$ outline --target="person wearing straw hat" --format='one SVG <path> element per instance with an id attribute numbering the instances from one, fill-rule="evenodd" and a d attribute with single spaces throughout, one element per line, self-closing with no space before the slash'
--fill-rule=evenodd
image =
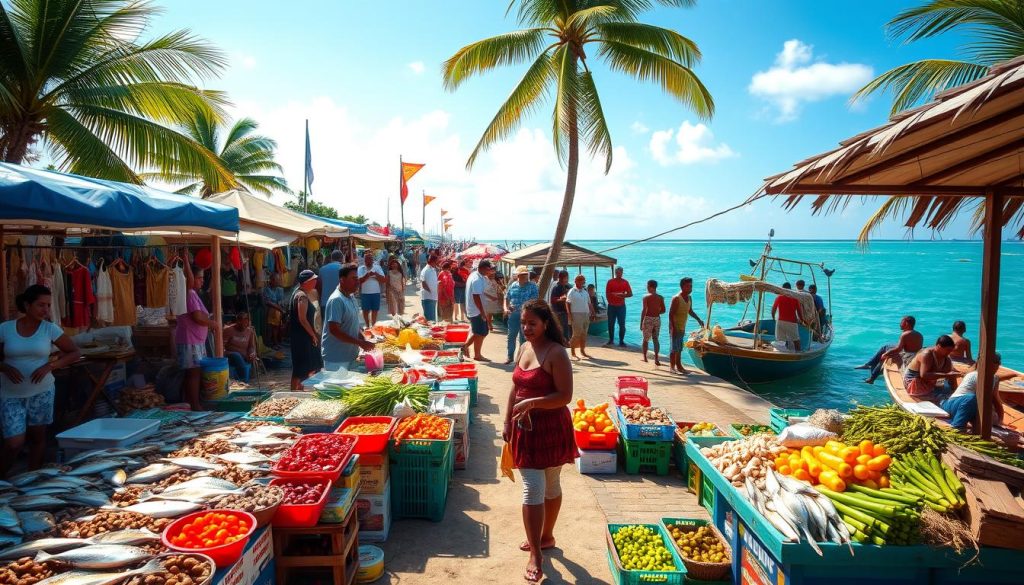
<path id="1" fill-rule="evenodd" d="M 515 353 L 517 339 L 520 346 L 525 342 L 525 337 L 521 329 L 521 311 L 526 302 L 539 297 L 539 289 L 536 283 L 530 281 L 530 270 L 525 266 L 518 266 L 514 272 L 515 279 L 507 289 L 504 298 L 504 314 L 507 324 L 507 357 L 505 364 L 512 364 Z"/>

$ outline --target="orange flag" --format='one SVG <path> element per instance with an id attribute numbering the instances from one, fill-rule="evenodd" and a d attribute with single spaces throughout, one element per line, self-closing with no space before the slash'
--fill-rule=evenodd
<path id="1" fill-rule="evenodd" d="M 431 196 L 423 195 L 423 203 L 424 207 L 428 205 L 438 197 L 434 196 Z"/>
<path id="2" fill-rule="evenodd" d="M 441 211 L 441 215 L 442 217 L 446 216 L 448 212 L 442 208 Z"/>
<path id="3" fill-rule="evenodd" d="M 403 205 L 408 196 L 408 187 L 407 182 L 421 169 L 425 166 L 425 164 L 401 162 L 401 185 L 400 194 L 401 202 Z"/>

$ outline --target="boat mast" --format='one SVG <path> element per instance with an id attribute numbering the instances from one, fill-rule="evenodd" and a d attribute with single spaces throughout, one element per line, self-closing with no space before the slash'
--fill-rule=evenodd
<path id="1" fill-rule="evenodd" d="M 755 316 L 753 342 L 753 349 L 755 350 L 759 347 L 759 343 L 761 335 L 761 328 L 760 323 L 763 310 L 763 299 L 764 293 L 762 289 L 758 293 L 757 309 Z M 768 258 L 771 251 L 771 239 L 775 234 L 773 227 L 769 233 L 769 238 L 765 245 L 764 251 L 760 260 L 761 268 L 760 280 L 764 281 L 767 271 Z"/>

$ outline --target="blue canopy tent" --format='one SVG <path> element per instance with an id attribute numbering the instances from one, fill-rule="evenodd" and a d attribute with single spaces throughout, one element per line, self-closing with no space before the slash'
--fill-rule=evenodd
<path id="1" fill-rule="evenodd" d="M 170 230 L 211 235 L 211 250 L 219 250 L 219 237 L 235 235 L 240 228 L 237 209 L 182 195 L 169 193 L 144 186 L 90 178 L 0 162 L 0 285 L 0 317 L 6 321 L 8 313 L 6 257 L 3 242 L 3 231 L 19 233 L 64 230 L 71 228 L 110 230 Z M 220 320 L 220 278 L 213 278 L 214 319 Z M 222 329 L 214 328 L 218 356 L 222 347 Z M 213 274 L 220 273 L 220 253 L 213 255 Z"/>
<path id="2" fill-rule="evenodd" d="M 366 234 L 368 230 L 367 225 L 334 218 L 329 218 L 306 213 L 304 215 L 317 220 L 347 228 L 351 234 Z"/>

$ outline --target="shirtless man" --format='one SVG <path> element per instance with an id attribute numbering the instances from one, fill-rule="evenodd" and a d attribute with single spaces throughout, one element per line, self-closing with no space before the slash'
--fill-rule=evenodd
<path id="1" fill-rule="evenodd" d="M 970 364 L 975 363 L 972 357 L 971 342 L 964 335 L 966 331 L 966 326 L 965 322 L 961 320 L 956 320 L 952 326 L 952 332 L 950 335 L 954 342 L 954 349 L 950 356 L 952 359 Z"/>
<path id="2" fill-rule="evenodd" d="M 923 335 L 915 330 L 916 320 L 913 316 L 903 316 L 900 323 L 901 333 L 898 344 L 883 345 L 870 360 L 855 369 L 869 369 L 871 374 L 863 381 L 869 384 L 873 384 L 875 380 L 881 373 L 886 359 L 896 359 L 902 364 L 910 361 L 913 357 L 923 346 Z"/>
<path id="3" fill-rule="evenodd" d="M 930 394 L 936 390 L 937 385 L 941 382 L 954 380 L 960 376 L 959 372 L 954 371 L 952 361 L 948 358 L 954 347 L 954 340 L 949 335 L 941 335 L 933 347 L 918 352 L 908 365 L 903 376 L 904 386 L 908 394 L 912 396 L 922 396 Z"/>
<path id="4" fill-rule="evenodd" d="M 648 341 L 653 341 L 654 359 L 655 366 L 660 366 L 660 342 L 659 338 L 661 323 L 661 317 L 666 311 L 663 297 L 657 293 L 657 282 L 650 279 L 647 283 L 648 294 L 643 297 L 643 303 L 641 315 L 642 348 L 643 362 L 647 362 Z"/>

